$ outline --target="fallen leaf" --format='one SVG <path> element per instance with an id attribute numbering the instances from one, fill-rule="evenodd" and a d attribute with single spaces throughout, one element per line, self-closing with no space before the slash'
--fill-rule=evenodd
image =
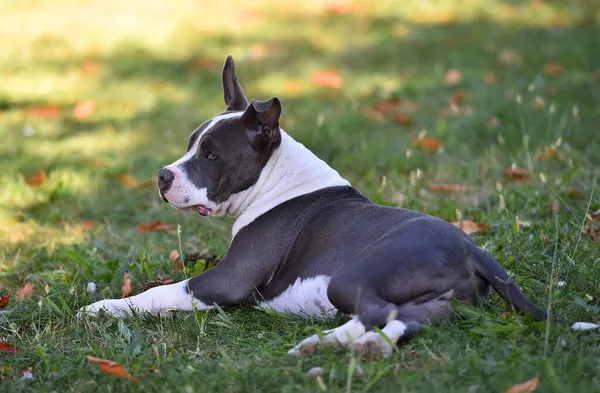
<path id="1" fill-rule="evenodd" d="M 33 287 L 31 283 L 26 283 L 25 285 L 17 290 L 17 296 L 18 296 L 22 299 L 26 297 L 29 297 L 33 295 Z"/>
<path id="2" fill-rule="evenodd" d="M 188 68 L 189 71 L 193 71 L 204 70 L 209 69 L 215 66 L 219 63 L 215 58 L 211 57 L 202 57 L 193 62 Z"/>
<path id="3" fill-rule="evenodd" d="M 87 358 L 90 363 L 100 363 L 100 370 L 105 373 L 116 376 L 121 377 L 130 381 L 134 383 L 138 383 L 138 380 L 133 376 L 121 365 L 115 362 L 106 359 L 98 358 L 88 355 Z"/>
<path id="4" fill-rule="evenodd" d="M 151 180 L 144 182 L 142 182 L 135 177 L 131 175 L 127 174 L 122 174 L 118 176 L 118 178 L 119 182 L 128 187 L 134 189 L 150 188 L 154 187 L 154 182 Z"/>
<path id="5" fill-rule="evenodd" d="M 180 259 L 180 255 L 179 251 L 173 249 L 169 255 L 169 258 L 172 263 L 178 271 L 182 271 L 184 267 L 183 263 Z"/>
<path id="6" fill-rule="evenodd" d="M 483 79 L 486 84 L 491 85 L 497 84 L 498 80 L 496 74 L 493 72 L 489 72 L 485 74 Z"/>
<path id="7" fill-rule="evenodd" d="M 33 186 L 38 186 L 42 184 L 47 180 L 47 176 L 45 171 L 40 169 L 33 175 L 26 180 L 28 184 L 32 185 Z"/>
<path id="8" fill-rule="evenodd" d="M 469 234 L 482 231 L 486 231 L 491 230 L 489 226 L 490 225 L 477 223 L 471 220 L 462 220 L 451 223 L 455 226 L 461 229 L 466 233 Z"/>
<path id="9" fill-rule="evenodd" d="M 99 73 L 100 69 L 100 66 L 96 61 L 89 59 L 85 61 L 81 67 L 81 70 L 85 75 L 90 76 L 95 76 Z"/>
<path id="10" fill-rule="evenodd" d="M 556 76 L 562 74 L 564 70 L 564 66 L 559 62 L 554 61 L 556 62 L 548 62 L 544 64 L 543 68 L 545 73 L 550 76 Z"/>
<path id="11" fill-rule="evenodd" d="M 557 148 L 553 146 L 551 146 L 544 151 L 539 154 L 538 153 L 537 159 L 540 160 L 544 160 L 553 158 L 557 156 L 564 158 L 565 156 L 564 154 L 557 150 Z"/>
<path id="12" fill-rule="evenodd" d="M 174 229 L 175 227 L 174 225 L 163 223 L 162 221 L 158 220 L 150 223 L 142 223 L 137 225 L 138 232 L 142 233 L 146 232 L 163 231 L 169 231 Z"/>
<path id="13" fill-rule="evenodd" d="M 78 119 L 82 120 L 94 114 L 97 108 L 97 103 L 93 100 L 90 99 L 79 102 L 74 108 L 73 111 L 73 116 Z"/>
<path id="14" fill-rule="evenodd" d="M 60 110 L 57 106 L 53 105 L 48 105 L 44 106 L 24 108 L 24 112 L 26 114 L 35 117 L 47 119 L 54 119 L 60 117 Z"/>
<path id="15" fill-rule="evenodd" d="M 461 81 L 462 77 L 461 72 L 455 69 L 449 69 L 446 74 L 445 79 L 446 83 L 452 85 L 457 84 Z"/>
<path id="16" fill-rule="evenodd" d="M 593 79 L 598 80 L 596 81 L 600 81 L 600 70 L 596 70 L 592 75 Z"/>
<path id="17" fill-rule="evenodd" d="M 514 167 L 509 167 L 511 168 L 505 168 L 504 171 L 504 175 L 511 178 L 518 180 L 523 180 L 529 178 L 529 175 L 525 170 Z"/>
<path id="18" fill-rule="evenodd" d="M 536 375 L 536 377 L 523 383 L 514 385 L 509 389 L 508 389 L 506 393 L 527 393 L 532 392 L 538 387 L 539 381 L 539 375 Z"/>
<path id="19" fill-rule="evenodd" d="M 503 49 L 503 50 L 499 52 L 497 58 L 500 63 L 511 65 L 517 65 L 522 63 L 522 56 L 516 51 L 512 49 Z"/>
<path id="20" fill-rule="evenodd" d="M 342 87 L 343 81 L 341 77 L 337 72 L 333 71 L 314 71 L 312 74 L 312 82 L 315 86 L 324 87 L 328 87 L 338 89 Z"/>
<path id="21" fill-rule="evenodd" d="M 121 297 L 123 298 L 130 297 L 132 294 L 131 280 L 128 272 L 124 272 L 123 275 L 123 285 L 121 291 Z"/>
<path id="22" fill-rule="evenodd" d="M 6 307 L 8 304 L 10 300 L 11 295 L 8 291 L 7 293 L 0 297 L 0 309 Z"/>
<path id="23" fill-rule="evenodd" d="M 407 126 L 409 126 L 415 123 L 413 119 L 411 117 L 404 115 L 400 113 L 397 113 L 394 117 L 395 121 L 399 124 Z"/>
<path id="24" fill-rule="evenodd" d="M 18 348 L 12 344 L 11 344 L 7 342 L 0 342 L 0 352 L 13 353 L 15 354 L 19 352 Z"/>
<path id="25" fill-rule="evenodd" d="M 352 13 L 353 9 L 352 5 L 346 1 L 335 1 L 325 4 L 323 9 L 326 13 L 334 15 L 344 15 Z"/>
<path id="26" fill-rule="evenodd" d="M 450 96 L 449 101 L 453 104 L 458 106 L 461 105 L 466 97 L 466 92 L 463 90 L 457 90 Z"/>
<path id="27" fill-rule="evenodd" d="M 82 229 L 89 230 L 93 229 L 96 225 L 95 221 L 87 220 L 85 221 L 83 221 L 79 224 Z"/>
<path id="28" fill-rule="evenodd" d="M 139 286 L 140 291 L 142 292 L 146 291 L 151 288 L 163 285 L 167 285 L 172 284 L 175 282 L 172 278 L 168 277 L 163 277 L 161 276 L 149 281 Z"/>
<path id="29" fill-rule="evenodd" d="M 424 138 L 419 138 L 414 141 L 413 143 L 413 147 L 421 149 L 425 151 L 436 151 L 441 147 L 443 146 L 443 143 L 438 139 L 434 137 L 422 137 Z"/>
<path id="30" fill-rule="evenodd" d="M 467 186 L 458 184 L 432 184 L 428 185 L 428 190 L 434 192 L 444 192 L 448 193 L 455 192 L 460 192 L 465 191 L 467 190 Z"/>
<path id="31" fill-rule="evenodd" d="M 301 86 L 299 82 L 295 81 L 287 81 L 285 87 L 286 89 L 289 94 L 294 96 L 299 94 L 301 91 Z"/>

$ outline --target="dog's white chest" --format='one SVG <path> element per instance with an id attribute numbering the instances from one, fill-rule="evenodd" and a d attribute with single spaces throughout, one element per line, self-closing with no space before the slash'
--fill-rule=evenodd
<path id="1" fill-rule="evenodd" d="M 324 319 L 333 317 L 338 310 L 332 305 L 327 296 L 327 290 L 330 280 L 330 276 L 320 275 L 310 278 L 299 278 L 278 296 L 270 300 L 258 302 L 261 307 L 274 310 L 285 313 L 289 313 L 305 317 L 312 317 Z"/>

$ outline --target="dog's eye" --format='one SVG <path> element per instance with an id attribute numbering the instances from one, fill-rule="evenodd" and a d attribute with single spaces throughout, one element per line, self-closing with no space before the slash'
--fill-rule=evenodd
<path id="1" fill-rule="evenodd" d="M 218 157 L 214 154 L 210 152 L 207 154 L 207 158 L 210 160 L 216 160 Z"/>

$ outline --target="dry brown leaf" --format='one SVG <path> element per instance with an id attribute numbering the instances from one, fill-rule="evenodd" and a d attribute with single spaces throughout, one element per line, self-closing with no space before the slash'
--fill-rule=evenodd
<path id="1" fill-rule="evenodd" d="M 161 276 L 147 282 L 139 286 L 140 291 L 143 292 L 154 287 L 165 285 L 173 284 L 174 282 L 173 278 L 167 277 L 163 277 Z"/>
<path id="2" fill-rule="evenodd" d="M 460 192 L 465 191 L 467 190 L 467 186 L 458 184 L 431 184 L 429 185 L 428 186 L 428 190 L 434 192 L 447 192 L 445 193 Z"/>
<path id="3" fill-rule="evenodd" d="M 394 116 L 394 120 L 399 124 L 407 126 L 413 125 L 415 122 L 412 118 L 406 115 L 399 113 L 398 113 Z"/>
<path id="4" fill-rule="evenodd" d="M 163 231 L 169 231 L 174 229 L 175 227 L 174 225 L 163 223 L 162 221 L 158 220 L 150 223 L 141 223 L 137 225 L 138 232 L 142 233 L 146 232 Z"/>
<path id="5" fill-rule="evenodd" d="M 532 392 L 538 387 L 539 381 L 539 375 L 537 375 L 534 378 L 523 383 L 513 385 L 510 389 L 508 389 L 506 393 L 527 393 Z"/>
<path id="6" fill-rule="evenodd" d="M 124 271 L 123 276 L 123 285 L 121 291 L 121 297 L 123 298 L 130 297 L 132 294 L 132 284 L 129 273 Z"/>
<path id="7" fill-rule="evenodd" d="M 97 108 L 96 101 L 88 99 L 80 102 L 74 107 L 73 112 L 73 116 L 78 119 L 82 120 L 94 114 Z"/>
<path id="8" fill-rule="evenodd" d="M 596 70 L 592 75 L 593 79 L 598 80 L 596 81 L 600 81 L 600 70 Z"/>
<path id="9" fill-rule="evenodd" d="M 116 376 L 121 377 L 130 381 L 134 383 L 138 383 L 138 380 L 133 376 L 121 365 L 115 362 L 106 359 L 98 358 L 88 355 L 87 358 L 90 363 L 100 363 L 100 370 L 105 373 Z"/>
<path id="10" fill-rule="evenodd" d="M 564 66 L 559 62 L 553 61 L 555 62 L 548 62 L 544 64 L 543 68 L 545 73 L 550 76 L 556 76 L 562 74 L 564 70 Z"/>
<path id="11" fill-rule="evenodd" d="M 485 74 L 483 79 L 486 84 L 491 85 L 497 84 L 498 80 L 496 74 L 493 72 L 489 72 Z"/>
<path id="12" fill-rule="evenodd" d="M 337 89 L 342 88 L 343 80 L 339 74 L 335 71 L 314 71 L 312 74 L 312 82 L 315 86 L 324 87 L 328 87 Z"/>
<path id="13" fill-rule="evenodd" d="M 183 261 L 181 260 L 180 259 L 180 255 L 179 251 L 173 249 L 169 255 L 169 258 L 172 263 L 176 269 L 176 270 L 181 271 L 183 271 L 184 267 Z"/>
<path id="14" fill-rule="evenodd" d="M 38 186 L 42 184 L 47 180 L 47 176 L 45 171 L 40 169 L 33 175 L 26 180 L 28 184 L 32 185 L 33 186 Z"/>
<path id="15" fill-rule="evenodd" d="M 523 169 L 516 168 L 512 167 L 508 168 L 504 168 L 504 175 L 511 178 L 518 180 L 523 180 L 529 178 L 529 174 Z"/>
<path id="16" fill-rule="evenodd" d="M 462 77 L 461 72 L 455 69 L 449 69 L 446 74 L 445 79 L 446 83 L 452 85 L 457 84 L 461 81 Z"/>
<path id="17" fill-rule="evenodd" d="M 486 231 L 491 230 L 489 226 L 490 225 L 477 223 L 471 220 L 462 220 L 451 223 L 455 226 L 461 229 L 466 233 L 469 234 L 482 231 Z"/>
<path id="18" fill-rule="evenodd" d="M 466 97 L 466 93 L 465 91 L 461 89 L 454 92 L 449 98 L 450 103 L 454 104 L 455 105 L 461 105 Z"/>
<path id="19" fill-rule="evenodd" d="M 23 110 L 25 114 L 35 117 L 47 119 L 55 119 L 60 117 L 60 110 L 57 106 L 53 105 L 45 105 L 47 106 L 32 107 L 26 108 Z"/>
<path id="20" fill-rule="evenodd" d="M 12 344 L 7 342 L 0 342 L 0 352 L 13 353 L 15 354 L 19 352 L 18 348 Z"/>
<path id="21" fill-rule="evenodd" d="M 441 147 L 443 146 L 443 143 L 438 139 L 434 137 L 422 137 L 424 138 L 419 138 L 414 141 L 413 143 L 413 147 L 421 149 L 425 151 L 436 151 Z"/>
<path id="22" fill-rule="evenodd" d="M 33 287 L 31 283 L 26 283 L 25 285 L 17 290 L 17 296 L 18 296 L 22 299 L 26 297 L 29 297 L 33 295 Z"/>
<path id="23" fill-rule="evenodd" d="M 8 304 L 10 300 L 11 294 L 7 292 L 7 293 L 0 297 L 0 309 L 6 307 Z"/>

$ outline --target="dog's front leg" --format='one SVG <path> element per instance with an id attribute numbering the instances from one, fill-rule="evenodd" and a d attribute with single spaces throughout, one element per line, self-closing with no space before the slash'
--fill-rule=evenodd
<path id="1" fill-rule="evenodd" d="M 193 309 L 204 310 L 214 307 L 212 305 L 208 305 L 195 298 L 188 290 L 188 279 L 174 284 L 160 286 L 152 288 L 142 293 L 131 297 L 120 299 L 108 299 L 99 301 L 82 308 L 76 316 L 80 317 L 86 314 L 94 316 L 103 308 L 107 314 L 117 317 L 126 317 L 130 315 L 134 312 L 139 314 L 146 313 L 157 315 L 166 315 L 173 310 L 184 310 L 188 311 Z"/>

